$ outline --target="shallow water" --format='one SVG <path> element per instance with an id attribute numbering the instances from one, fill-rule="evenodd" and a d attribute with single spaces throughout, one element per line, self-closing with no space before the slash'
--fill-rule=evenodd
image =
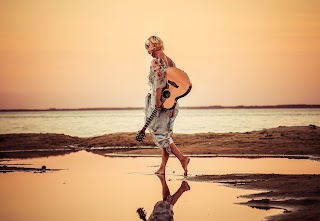
<path id="1" fill-rule="evenodd" d="M 79 221 L 84 220 L 140 220 L 136 212 L 138 207 L 144 207 L 148 218 L 156 202 L 162 199 L 162 187 L 159 178 L 153 174 L 160 162 L 160 158 L 151 157 L 143 158 L 112 158 L 94 154 L 83 151 L 75 153 L 54 157 L 18 160 L 7 162 L 11 164 L 33 164 L 29 167 L 40 167 L 44 165 L 51 169 L 66 169 L 57 172 L 37 173 L 16 172 L 12 173 L 0 174 L 0 193 L 2 201 L 0 209 L 0 220 L 31 220 L 35 221 L 66 220 L 70 221 L 75 220 Z M 203 182 L 188 182 L 192 190 L 183 193 L 173 208 L 175 220 L 187 221 L 200 220 L 204 221 L 221 220 L 262 220 L 267 216 L 282 213 L 282 210 L 273 209 L 268 211 L 256 209 L 234 203 L 247 201 L 239 196 L 256 192 L 256 191 L 236 189 L 216 184 Z M 303 173 L 320 174 L 320 162 L 308 160 L 264 159 L 202 158 L 191 158 L 190 175 L 203 174 L 249 173 Z M 166 180 L 172 195 L 178 190 L 183 180 L 182 171 L 177 160 L 173 158 L 168 161 Z"/>

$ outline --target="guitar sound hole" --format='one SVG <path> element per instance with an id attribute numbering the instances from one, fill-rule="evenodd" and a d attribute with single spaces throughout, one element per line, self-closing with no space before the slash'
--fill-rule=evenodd
<path id="1" fill-rule="evenodd" d="M 165 98 L 169 98 L 171 94 L 172 93 L 168 90 L 164 90 L 162 94 L 163 97 Z"/>

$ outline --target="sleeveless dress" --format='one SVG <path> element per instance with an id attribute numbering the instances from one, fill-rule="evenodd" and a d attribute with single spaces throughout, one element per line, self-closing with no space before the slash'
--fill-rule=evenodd
<path id="1" fill-rule="evenodd" d="M 150 132 L 157 147 L 161 148 L 165 148 L 167 153 L 171 153 L 170 144 L 173 143 L 172 137 L 173 133 L 173 126 L 175 119 L 177 116 L 179 111 L 179 107 L 178 102 L 173 109 L 169 110 L 163 108 L 159 111 L 158 111 L 156 115 L 151 122 L 148 127 L 149 132 Z M 154 58 L 151 62 L 150 68 L 150 72 L 148 78 L 151 91 L 146 97 L 145 102 L 145 119 L 147 119 L 152 113 L 155 108 L 156 98 L 155 96 L 157 88 L 166 88 L 166 72 L 167 66 L 163 59 L 159 58 Z M 173 68 L 175 65 L 173 62 Z"/>
<path id="2" fill-rule="evenodd" d="M 174 217 L 173 206 L 171 203 L 171 196 L 169 196 L 164 200 L 158 201 L 155 205 L 152 213 L 148 219 L 148 221 L 174 221 Z"/>

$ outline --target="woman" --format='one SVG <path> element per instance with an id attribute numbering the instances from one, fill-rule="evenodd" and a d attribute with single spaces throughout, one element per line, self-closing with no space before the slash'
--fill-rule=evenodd
<path id="1" fill-rule="evenodd" d="M 163 53 L 164 47 L 163 41 L 159 37 L 155 36 L 150 36 L 145 43 L 145 47 L 150 55 L 153 57 L 150 67 L 150 72 L 148 77 L 151 88 L 151 93 L 148 94 L 146 98 L 146 119 L 150 116 L 155 108 L 160 109 L 157 114 L 149 125 L 148 129 L 152 136 L 154 141 L 157 146 L 162 148 L 162 161 L 159 169 L 154 173 L 159 174 L 165 174 L 166 166 L 167 162 L 169 158 L 169 154 L 172 153 L 178 158 L 181 164 L 184 171 L 184 175 L 187 176 L 188 172 L 188 166 L 190 158 L 183 155 L 174 143 L 172 138 L 174 121 L 179 111 L 179 107 L 177 103 L 174 108 L 170 110 L 162 108 L 162 104 L 163 100 L 162 95 L 162 91 L 166 86 L 166 69 L 169 67 L 175 67 L 175 63 L 168 57 Z"/>
<path id="2" fill-rule="evenodd" d="M 143 221 L 173 221 L 174 219 L 174 215 L 173 208 L 176 203 L 183 193 L 190 190 L 190 186 L 189 185 L 186 181 L 182 181 L 182 182 L 178 190 L 172 195 L 171 196 L 170 191 L 166 182 L 166 180 L 165 175 L 158 175 L 159 178 L 162 186 L 162 191 L 163 199 L 155 204 L 153 211 L 148 220 L 146 219 L 146 215 L 143 209 L 144 208 L 138 208 L 137 212 L 138 212 L 140 219 L 145 220 Z"/>

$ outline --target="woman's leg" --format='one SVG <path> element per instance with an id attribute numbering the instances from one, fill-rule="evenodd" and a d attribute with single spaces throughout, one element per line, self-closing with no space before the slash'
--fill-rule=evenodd
<path id="1" fill-rule="evenodd" d="M 190 187 L 186 181 L 184 181 L 182 182 L 180 187 L 172 197 L 171 200 L 171 205 L 175 205 L 175 204 L 177 201 L 181 196 L 184 192 L 190 190 Z"/>
<path id="2" fill-rule="evenodd" d="M 164 175 L 165 174 L 166 166 L 167 162 L 169 158 L 169 152 L 168 154 L 164 148 L 162 148 L 162 161 L 160 167 L 155 173 L 156 174 Z"/>
<path id="3" fill-rule="evenodd" d="M 162 186 L 162 190 L 163 200 L 166 200 L 168 196 L 172 195 L 170 193 L 170 191 L 167 185 L 165 175 L 158 175 L 159 178 Z"/>
<path id="4" fill-rule="evenodd" d="M 188 174 L 188 165 L 190 161 L 190 158 L 189 157 L 185 157 L 180 151 L 174 143 L 171 143 L 170 145 L 171 151 L 179 160 L 184 170 L 184 176 L 187 176 Z"/>

